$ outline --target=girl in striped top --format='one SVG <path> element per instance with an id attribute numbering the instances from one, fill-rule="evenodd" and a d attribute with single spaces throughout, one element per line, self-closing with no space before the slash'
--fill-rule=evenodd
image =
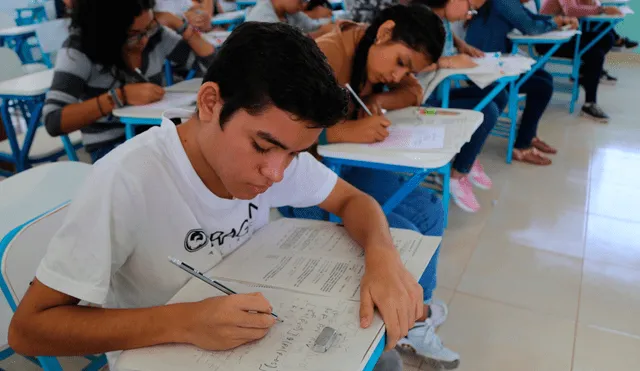
<path id="1" fill-rule="evenodd" d="M 122 105 L 143 105 L 162 99 L 164 92 L 163 64 L 166 58 L 176 65 L 190 68 L 197 65 L 207 67 L 215 49 L 186 23 L 182 23 L 177 33 L 158 24 L 153 14 L 154 0 L 74 0 L 70 35 L 58 53 L 51 90 L 48 92 L 43 112 L 45 126 L 50 135 L 55 136 L 81 130 L 85 148 L 95 162 L 124 140 L 124 129 L 110 112 Z M 174 23 L 184 22 L 175 16 Z"/>

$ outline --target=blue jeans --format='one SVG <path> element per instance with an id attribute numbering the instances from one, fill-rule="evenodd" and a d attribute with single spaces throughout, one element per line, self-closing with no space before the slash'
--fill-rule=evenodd
<path id="1" fill-rule="evenodd" d="M 434 193 L 421 187 L 414 189 L 387 217 L 390 227 L 413 230 L 427 236 L 442 236 L 444 231 L 444 213 L 441 201 Z M 380 204 L 384 204 L 395 192 L 403 184 L 404 180 L 402 176 L 394 172 L 352 167 L 344 167 L 341 176 L 347 182 L 376 199 Z M 440 248 L 438 247 L 419 281 L 423 289 L 425 302 L 431 299 L 437 283 L 437 267 Z M 326 212 L 316 206 L 307 208 L 297 208 L 285 207 L 278 209 L 286 217 L 320 220 L 327 220 L 328 216 Z"/>
<path id="2" fill-rule="evenodd" d="M 508 94 L 503 90 L 488 104 L 481 111 L 484 115 L 484 120 L 474 133 L 469 141 L 463 145 L 452 164 L 453 169 L 463 174 L 469 173 L 487 138 L 495 126 L 500 115 L 506 106 L 508 99 Z M 462 88 L 451 89 L 450 94 L 450 102 L 449 107 L 459 109 L 472 109 L 488 94 L 473 84 L 471 86 Z M 441 102 L 434 98 L 430 98 L 427 103 L 434 106 L 441 106 Z"/>

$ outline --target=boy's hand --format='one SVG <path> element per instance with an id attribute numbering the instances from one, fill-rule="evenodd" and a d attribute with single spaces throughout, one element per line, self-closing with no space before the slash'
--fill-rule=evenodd
<path id="1" fill-rule="evenodd" d="M 423 300 L 423 289 L 405 268 L 396 250 L 388 248 L 382 248 L 378 250 L 367 249 L 365 256 L 366 265 L 364 275 L 361 282 L 361 305 L 360 309 L 361 327 L 366 328 L 372 323 L 374 312 L 374 306 L 378 308 L 386 326 L 387 336 L 386 350 L 392 349 L 400 339 L 406 336 L 417 320 L 423 316 L 424 307 Z"/>
<path id="2" fill-rule="evenodd" d="M 479 58 L 483 57 L 485 53 L 479 49 L 476 48 L 470 45 L 465 43 L 459 50 L 460 53 L 465 54 L 471 57 L 475 58 Z"/>
<path id="3" fill-rule="evenodd" d="M 251 294 L 238 294 L 211 298 L 192 304 L 191 318 L 187 319 L 188 323 L 185 329 L 187 342 L 205 350 L 227 350 L 263 338 L 276 321 L 271 314 L 272 307 L 265 297 L 260 292 Z"/>

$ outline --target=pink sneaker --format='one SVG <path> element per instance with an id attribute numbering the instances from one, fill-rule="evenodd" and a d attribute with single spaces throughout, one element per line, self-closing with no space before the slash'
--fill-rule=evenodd
<path id="1" fill-rule="evenodd" d="M 492 181 L 484 171 L 483 167 L 477 159 L 473 165 L 468 176 L 471 183 L 477 187 L 483 190 L 488 190 L 492 188 Z"/>
<path id="2" fill-rule="evenodd" d="M 480 210 L 480 205 L 475 196 L 473 192 L 472 186 L 467 176 L 459 179 L 450 179 L 450 190 L 451 196 L 455 203 L 457 205 L 462 209 L 467 212 L 474 213 Z"/>

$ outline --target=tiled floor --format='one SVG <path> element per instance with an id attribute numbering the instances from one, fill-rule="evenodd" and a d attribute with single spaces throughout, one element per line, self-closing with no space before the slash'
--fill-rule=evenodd
<path id="1" fill-rule="evenodd" d="M 515 163 L 509 166 L 504 163 L 505 141 L 493 138 L 487 143 L 481 159 L 495 183 L 494 189 L 487 192 L 477 191 L 484 209 L 477 214 L 467 214 L 453 207 L 440 258 L 438 297 L 450 304 L 450 316 L 439 332 L 446 345 L 462 355 L 459 371 L 634 371 L 640 369 L 640 181 L 640 123 L 638 119 L 638 87 L 640 83 L 640 65 L 632 66 L 612 66 L 611 72 L 620 77 L 618 86 L 601 86 L 600 103 L 613 117 L 609 125 L 598 124 L 567 114 L 567 95 L 557 95 L 545 116 L 539 132 L 541 137 L 560 148 L 551 167 L 541 168 Z M 30 371 L 37 368 L 16 357 L 0 363 L 5 370 Z M 405 371 L 431 370 L 415 357 L 405 356 Z M 84 362 L 77 359 L 64 359 L 65 370 L 79 370 Z"/>

